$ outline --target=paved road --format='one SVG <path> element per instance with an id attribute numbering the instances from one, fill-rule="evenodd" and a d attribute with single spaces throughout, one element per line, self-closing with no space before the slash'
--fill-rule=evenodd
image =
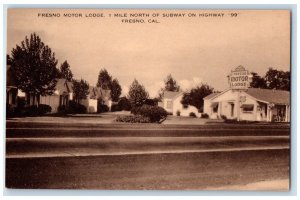
<path id="1" fill-rule="evenodd" d="M 285 180 L 289 178 L 289 127 L 285 125 L 215 125 L 199 126 L 127 125 L 75 124 L 33 123 L 7 122 L 6 161 L 6 186 L 10 188 L 65 188 L 88 189 L 200 189 L 221 188 L 232 185 L 243 185 L 255 182 L 264 181 Z M 288 189 L 287 185 L 282 189 Z"/>

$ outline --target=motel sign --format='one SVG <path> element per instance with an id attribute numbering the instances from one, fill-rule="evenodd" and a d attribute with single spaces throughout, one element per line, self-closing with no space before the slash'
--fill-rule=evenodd
<path id="1" fill-rule="evenodd" d="M 242 66 L 238 66 L 238 67 L 234 69 L 228 77 L 229 81 L 230 88 L 233 89 L 241 90 L 245 90 L 249 88 L 250 84 L 252 78 L 249 72 Z"/>

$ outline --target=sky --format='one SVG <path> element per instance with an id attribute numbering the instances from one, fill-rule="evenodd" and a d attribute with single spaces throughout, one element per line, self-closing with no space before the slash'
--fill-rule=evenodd
<path id="1" fill-rule="evenodd" d="M 115 78 L 117 78 L 123 89 L 122 93 L 126 95 L 131 84 L 135 78 L 145 86 L 151 97 L 157 96 L 158 92 L 164 85 L 164 81 L 170 73 L 183 90 L 188 90 L 202 83 L 206 83 L 219 91 L 225 90 L 229 87 L 227 79 L 227 75 L 235 68 L 240 65 L 244 66 L 249 71 L 264 75 L 269 67 L 286 71 L 290 71 L 290 11 L 274 10 L 251 10 L 155 10 L 106 10 L 96 9 L 92 10 L 82 9 L 9 9 L 7 19 L 7 53 L 10 54 L 13 48 L 33 32 L 40 36 L 43 42 L 55 52 L 59 67 L 61 63 L 67 60 L 76 79 L 84 78 L 90 85 L 96 85 L 99 71 L 104 68 Z M 134 20 L 140 23 L 127 23 Z M 98 17 L 91 17 L 94 13 Z M 68 13 L 68 17 L 63 15 Z M 146 23 L 141 23 L 141 19 Z"/>

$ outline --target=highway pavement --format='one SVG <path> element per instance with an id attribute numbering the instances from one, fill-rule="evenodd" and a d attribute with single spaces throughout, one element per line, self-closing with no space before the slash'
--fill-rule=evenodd
<path id="1" fill-rule="evenodd" d="M 230 125 L 226 124 L 196 125 L 123 124 L 48 123 L 25 122 L 7 122 L 6 143 L 6 188 L 54 188 L 77 189 L 149 189 L 153 190 L 162 189 L 188 190 L 192 189 L 203 190 L 214 188 L 224 188 L 224 186 L 241 185 L 262 181 L 289 180 L 289 155 L 290 140 L 289 124 L 250 124 L 242 125 L 238 124 Z M 281 189 L 288 190 L 288 184 Z"/>

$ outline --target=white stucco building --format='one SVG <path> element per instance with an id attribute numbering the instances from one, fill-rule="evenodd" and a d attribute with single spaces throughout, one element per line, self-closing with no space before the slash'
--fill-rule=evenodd
<path id="1" fill-rule="evenodd" d="M 189 105 L 182 105 L 181 101 L 184 93 L 182 92 L 177 92 L 165 91 L 163 95 L 162 103 L 162 107 L 168 112 L 175 116 L 178 116 L 178 114 L 181 116 L 189 116 L 191 112 L 192 113 L 196 113 L 194 114 L 198 117 L 202 116 L 201 115 L 201 113 L 199 113 L 197 108 L 193 106 Z"/>
<path id="2" fill-rule="evenodd" d="M 40 104 L 43 104 L 48 105 L 51 107 L 51 111 L 52 113 L 56 113 L 58 111 L 58 107 L 61 106 L 68 106 L 70 100 L 73 100 L 73 86 L 72 82 L 68 81 L 65 79 L 58 79 L 56 85 L 54 93 L 52 95 L 40 96 Z M 32 102 L 29 102 L 29 105 L 32 105 Z M 30 101 L 32 101 L 32 98 L 30 98 Z M 28 95 L 26 98 L 28 99 Z"/>
<path id="3" fill-rule="evenodd" d="M 290 122 L 290 91 L 276 90 L 254 88 L 250 88 L 246 90 L 237 90 L 229 89 L 223 92 L 219 93 L 214 93 L 204 98 L 204 113 L 208 114 L 210 118 L 221 118 L 221 116 L 225 116 L 228 119 L 234 119 L 252 121 L 265 121 L 269 122 L 273 121 L 280 122 Z"/>
<path id="4" fill-rule="evenodd" d="M 93 113 L 98 112 L 98 109 L 99 105 L 106 105 L 108 108 L 110 112 L 111 110 L 112 102 L 111 97 L 110 90 L 105 90 L 100 87 L 89 86 L 89 93 L 86 99 L 81 100 L 80 103 L 86 107 L 88 113 Z"/>

